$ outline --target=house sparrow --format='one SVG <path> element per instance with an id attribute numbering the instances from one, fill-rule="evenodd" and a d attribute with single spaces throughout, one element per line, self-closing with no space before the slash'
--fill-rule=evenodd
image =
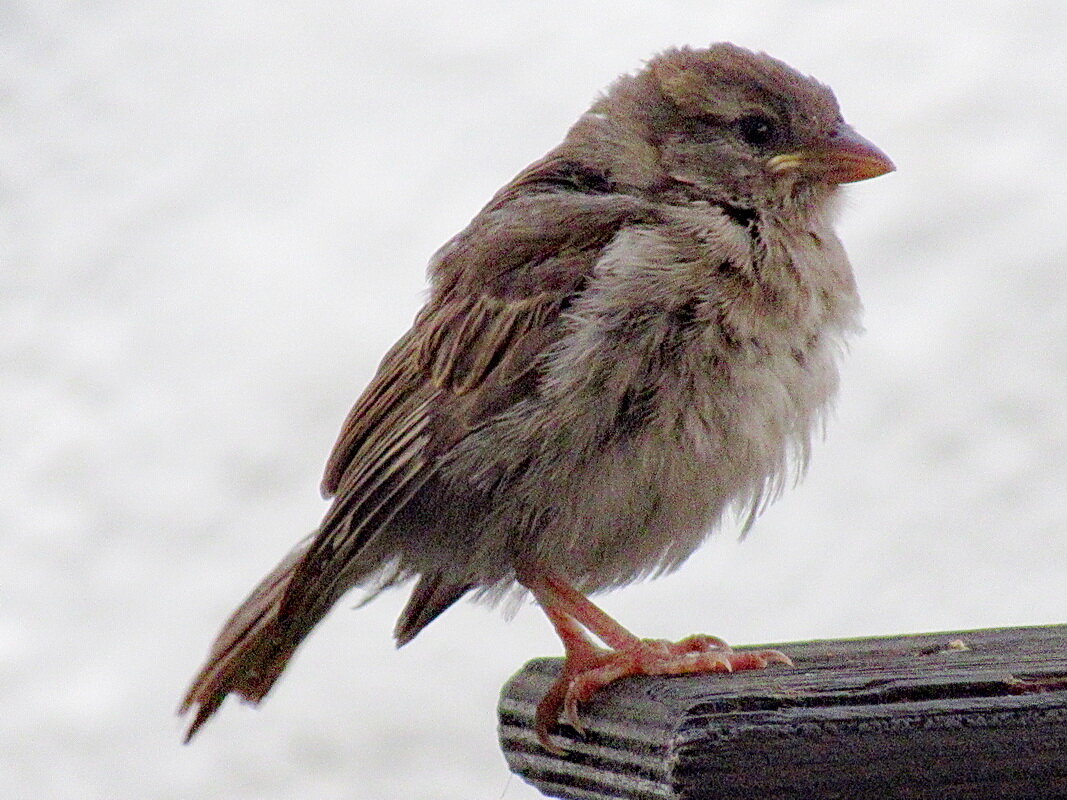
<path id="1" fill-rule="evenodd" d="M 704 49 L 671 48 L 613 84 L 572 127 L 562 143 L 507 184 L 430 262 L 431 296 L 410 329 L 390 351 L 348 417 L 325 470 L 322 490 L 333 501 L 321 524 L 260 583 L 225 625 L 181 705 L 181 714 L 197 706 L 187 741 L 232 692 L 259 703 L 278 678 L 301 641 L 344 594 L 359 585 L 372 593 L 417 578 L 394 632 L 401 646 L 467 593 L 494 601 L 523 586 L 541 605 L 564 642 L 567 657 L 561 676 L 538 709 L 537 732 L 545 747 L 561 710 L 579 731 L 578 707 L 599 688 L 622 676 L 756 668 L 789 660 L 778 651 L 736 652 L 714 637 L 694 636 L 677 643 L 639 639 L 586 599 L 588 594 L 677 569 L 730 508 L 755 515 L 802 466 L 838 383 L 836 363 L 846 335 L 857 330 L 860 305 L 849 263 L 831 225 L 839 184 L 880 176 L 894 168 L 889 158 L 845 123 L 830 89 L 773 58 L 724 43 Z"/>

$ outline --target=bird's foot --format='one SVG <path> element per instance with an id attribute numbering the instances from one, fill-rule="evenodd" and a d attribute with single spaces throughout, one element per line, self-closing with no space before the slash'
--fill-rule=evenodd
<path id="1" fill-rule="evenodd" d="M 642 675 L 675 675 L 712 672 L 730 672 L 763 668 L 774 662 L 792 666 L 792 660 L 777 650 L 758 650 L 735 651 L 720 638 L 704 635 L 692 635 L 677 642 L 639 638 L 617 622 L 560 576 L 543 567 L 526 569 L 519 576 L 522 583 L 535 595 L 564 644 L 566 656 L 561 674 L 538 705 L 535 717 L 535 730 L 540 743 L 551 752 L 562 753 L 562 749 L 552 743 L 549 733 L 563 711 L 565 718 L 580 735 L 585 735 L 579 716 L 579 706 L 590 699 L 596 691 L 623 677 Z M 588 630 L 610 647 L 598 647 L 587 634 Z"/>
<path id="2" fill-rule="evenodd" d="M 789 657 L 777 650 L 735 651 L 720 638 L 704 635 L 693 635 L 676 642 L 653 639 L 636 639 L 619 649 L 605 649 L 591 645 L 569 648 L 561 674 L 538 705 L 535 726 L 539 741 L 550 751 L 563 752 L 549 739 L 549 730 L 558 721 L 561 710 L 567 722 L 582 736 L 585 732 L 579 718 L 579 706 L 589 700 L 595 692 L 620 678 L 639 675 L 674 675 L 715 672 L 731 672 L 764 668 L 773 663 L 793 665 Z"/>

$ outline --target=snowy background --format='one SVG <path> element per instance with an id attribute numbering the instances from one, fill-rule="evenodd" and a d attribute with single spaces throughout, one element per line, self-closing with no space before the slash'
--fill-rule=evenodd
<path id="1" fill-rule="evenodd" d="M 742 546 L 729 528 L 671 577 L 601 597 L 607 608 L 639 633 L 677 637 L 700 629 L 740 644 L 1067 621 L 1067 222 L 1064 215 L 1067 3 L 896 2 L 886 11 L 851 2 L 425 2 L 5 2 L 0 9 L 0 756 L 0 795 L 12 798 L 293 798 L 511 800 L 538 795 L 508 773 L 497 751 L 494 708 L 501 683 L 528 658 L 560 652 L 544 616 L 528 605 L 512 620 L 465 602 L 396 652 L 389 631 L 405 597 L 394 591 L 358 613 L 339 607 L 307 643 L 269 701 L 256 712 L 230 702 L 188 748 L 174 707 L 226 614 L 324 511 L 316 489 L 322 465 L 347 409 L 421 304 L 426 259 L 517 171 L 553 146 L 601 88 L 664 46 L 727 39 L 774 54 L 833 86 L 848 119 L 896 160 L 898 173 L 852 187 L 841 225 L 866 304 L 866 330 L 848 357 L 837 416 L 805 482 L 768 511 Z"/>

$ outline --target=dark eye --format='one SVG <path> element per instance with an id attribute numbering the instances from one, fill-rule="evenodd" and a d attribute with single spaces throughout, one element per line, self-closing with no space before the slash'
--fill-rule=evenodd
<path id="1" fill-rule="evenodd" d="M 760 147 L 766 145 L 772 141 L 776 134 L 776 126 L 774 120 L 762 115 L 749 115 L 736 120 L 734 126 L 741 138 L 748 144 L 754 147 Z"/>

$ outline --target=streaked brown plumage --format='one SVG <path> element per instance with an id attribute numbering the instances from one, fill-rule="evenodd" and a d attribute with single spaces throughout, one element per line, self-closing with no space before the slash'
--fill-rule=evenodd
<path id="1" fill-rule="evenodd" d="M 356 585 L 376 590 L 418 578 L 394 635 L 402 645 L 468 591 L 495 599 L 520 585 L 532 590 L 568 647 L 567 669 L 538 714 L 543 743 L 562 705 L 577 725 L 577 704 L 621 674 L 757 667 L 781 654 L 738 654 L 710 637 L 673 644 L 636 639 L 582 596 L 678 567 L 730 507 L 756 513 L 807 459 L 809 441 L 837 387 L 836 360 L 845 336 L 856 329 L 860 305 L 847 259 L 830 226 L 837 185 L 891 171 L 889 160 L 842 121 L 831 90 L 767 56 L 722 43 L 707 49 L 666 50 L 635 75 L 622 77 L 580 118 L 561 145 L 518 175 L 431 262 L 432 295 L 407 334 L 394 346 L 344 424 L 323 479 L 323 492 L 334 500 L 323 521 L 254 591 L 225 626 L 181 708 L 197 707 L 189 738 L 232 692 L 257 703 L 273 685 L 301 641 L 339 598 Z M 614 650 L 595 649 L 583 630 L 594 632 Z"/>

